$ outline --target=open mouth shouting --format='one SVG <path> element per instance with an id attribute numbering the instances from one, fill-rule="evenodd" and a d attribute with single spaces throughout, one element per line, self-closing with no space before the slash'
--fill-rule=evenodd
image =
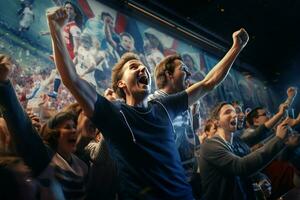
<path id="1" fill-rule="evenodd" d="M 150 82 L 150 81 L 149 77 L 147 73 L 143 74 L 142 74 L 137 77 L 137 81 L 139 85 L 140 84 L 148 86 Z"/>
<path id="2" fill-rule="evenodd" d="M 237 125 L 237 119 L 234 119 L 230 121 L 230 125 L 236 127 Z"/>
<path id="3" fill-rule="evenodd" d="M 69 144 L 74 144 L 75 145 L 77 141 L 77 139 L 75 138 L 69 138 L 68 141 Z"/>

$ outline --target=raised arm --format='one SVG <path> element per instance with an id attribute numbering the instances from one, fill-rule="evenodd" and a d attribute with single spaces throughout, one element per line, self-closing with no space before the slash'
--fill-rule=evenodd
<path id="1" fill-rule="evenodd" d="M 62 80 L 64 84 L 70 91 L 75 98 L 83 109 L 86 116 L 91 117 L 94 111 L 94 104 L 97 99 L 97 94 L 95 90 L 89 83 L 84 80 L 80 78 L 76 72 L 75 67 L 70 57 L 64 41 L 64 38 L 62 32 L 63 25 L 65 20 L 66 20 L 67 16 L 66 12 L 64 8 L 59 8 L 55 7 L 57 8 L 52 8 L 47 11 L 47 18 L 51 36 L 52 42 L 52 46 L 54 54 L 54 58 L 56 66 L 61 76 Z"/>
<path id="2" fill-rule="evenodd" d="M 287 98 L 285 102 L 288 106 L 288 107 L 291 106 L 292 102 L 293 103 L 295 96 L 296 98 L 297 92 L 297 88 L 295 87 L 289 87 L 287 90 Z"/>
<path id="3" fill-rule="evenodd" d="M 8 129 L 12 139 L 15 144 L 16 149 L 19 155 L 23 158 L 25 162 L 31 169 L 34 175 L 40 175 L 41 172 L 44 171 L 51 161 L 52 156 L 51 152 L 44 144 L 37 131 L 33 126 L 31 121 L 26 114 L 22 108 L 19 102 L 13 87 L 7 77 L 9 71 L 9 65 L 5 64 L 5 65 L 0 64 L 0 103 L 0 108 L 4 118 L 7 124 Z"/>
<path id="4" fill-rule="evenodd" d="M 297 94 L 297 88 L 293 87 L 289 87 L 287 90 L 287 97 L 286 101 L 279 106 L 279 111 L 270 119 L 266 122 L 265 121 L 265 126 L 269 129 L 273 128 L 285 115 L 287 110 L 291 105 L 293 103 L 294 99 Z"/>
<path id="5" fill-rule="evenodd" d="M 272 117 L 267 121 L 264 124 L 266 128 L 271 129 L 279 122 L 280 122 L 280 121 L 284 115 L 288 107 L 287 103 L 282 103 L 284 104 L 280 104 L 279 109 L 279 111 Z"/>
<path id="6" fill-rule="evenodd" d="M 226 54 L 212 70 L 207 74 L 205 78 L 197 83 L 186 89 L 186 90 L 188 94 L 188 101 L 189 105 L 192 105 L 196 101 L 203 96 L 208 92 L 212 90 L 218 85 L 222 82 L 228 73 L 232 65 L 239 54 L 246 45 L 249 39 L 249 37 L 246 31 L 243 28 L 233 33 L 232 38 L 233 36 L 233 44 L 229 51 Z"/>

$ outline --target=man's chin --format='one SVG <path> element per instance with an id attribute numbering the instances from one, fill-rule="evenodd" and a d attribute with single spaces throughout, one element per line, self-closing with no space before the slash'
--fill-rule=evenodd
<path id="1" fill-rule="evenodd" d="M 233 126 L 229 127 L 228 126 L 228 130 L 227 128 L 228 132 L 232 132 L 230 133 L 237 131 L 237 127 L 231 127 Z"/>
<path id="2" fill-rule="evenodd" d="M 136 94 L 138 94 L 138 96 L 146 98 L 150 93 L 150 89 L 148 88 L 142 88 L 144 89 L 140 89 Z"/>

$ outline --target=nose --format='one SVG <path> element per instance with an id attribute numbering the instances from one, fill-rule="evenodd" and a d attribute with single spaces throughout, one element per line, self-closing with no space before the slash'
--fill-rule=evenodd
<path id="1" fill-rule="evenodd" d="M 238 115 L 234 112 L 231 113 L 232 118 L 236 118 L 237 120 Z"/>
<path id="2" fill-rule="evenodd" d="M 191 73 L 188 67 L 187 67 L 184 63 L 182 67 L 184 72 L 185 72 L 187 77 L 190 77 L 191 75 Z"/>
<path id="3" fill-rule="evenodd" d="M 184 71 L 186 72 L 186 76 L 189 77 L 191 76 L 191 74 L 188 70 Z"/>
<path id="4" fill-rule="evenodd" d="M 140 65 L 139 66 L 139 70 L 141 71 L 145 71 L 146 69 L 146 67 L 142 64 Z"/>
<path id="5" fill-rule="evenodd" d="M 147 67 L 145 65 L 141 64 L 140 66 L 139 64 L 139 72 L 148 74 L 149 73 Z"/>

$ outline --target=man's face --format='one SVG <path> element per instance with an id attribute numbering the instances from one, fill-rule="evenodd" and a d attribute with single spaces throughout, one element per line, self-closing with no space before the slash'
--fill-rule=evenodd
<path id="1" fill-rule="evenodd" d="M 181 61 L 178 59 L 177 59 L 174 61 L 175 67 L 173 74 L 170 77 L 170 82 L 171 80 L 174 90 L 174 92 L 178 92 L 182 91 L 186 89 L 188 84 L 188 79 L 190 76 L 191 75 L 189 71 L 187 66 Z"/>
<path id="2" fill-rule="evenodd" d="M 237 115 L 235 110 L 233 106 L 229 104 L 225 104 L 220 110 L 219 113 L 219 117 L 218 124 L 220 128 L 224 129 L 226 133 L 231 133 L 237 130 Z"/>
<path id="3" fill-rule="evenodd" d="M 76 15 L 76 14 L 72 5 L 70 4 L 66 4 L 65 6 L 66 12 L 68 16 L 69 21 L 70 20 L 74 20 Z"/>
<path id="4" fill-rule="evenodd" d="M 123 74 L 122 78 L 118 82 L 118 87 L 122 88 L 126 96 L 130 96 L 133 98 L 137 98 L 141 101 L 145 99 L 150 92 L 151 85 L 151 81 L 150 74 L 148 70 L 141 61 L 137 60 L 131 60 L 127 62 L 126 62 L 123 67 Z"/>
<path id="5" fill-rule="evenodd" d="M 237 127 L 239 130 L 244 128 L 245 116 L 244 111 L 243 113 L 242 107 L 238 105 L 234 105 L 233 108 L 234 106 L 237 116 L 238 122 Z"/>
<path id="6" fill-rule="evenodd" d="M 267 110 L 263 109 L 259 109 L 258 111 L 257 109 L 258 114 L 257 117 L 254 117 L 253 122 L 254 122 L 254 126 L 259 126 L 263 124 L 269 120 L 270 116 L 269 112 Z"/>
<path id="7" fill-rule="evenodd" d="M 134 50 L 134 41 L 129 37 L 125 35 L 123 36 L 122 36 L 121 40 L 121 44 L 124 49 L 128 51 L 129 51 L 129 52 Z"/>

